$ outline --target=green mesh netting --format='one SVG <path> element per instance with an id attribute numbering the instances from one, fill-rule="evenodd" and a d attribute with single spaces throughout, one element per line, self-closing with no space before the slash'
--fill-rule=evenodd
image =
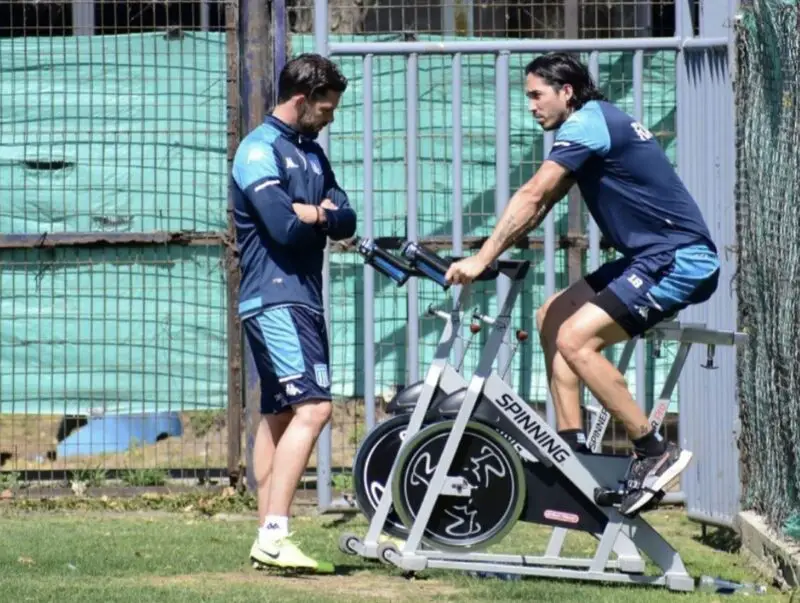
<path id="1" fill-rule="evenodd" d="M 792 538 L 800 538 L 800 350 L 798 335 L 800 323 L 800 148 L 800 33 L 798 29 L 798 8 L 792 3 L 773 0 L 757 0 L 743 9 L 739 23 L 739 82 L 737 87 L 738 163 L 739 285 L 741 320 L 751 335 L 742 351 L 740 374 L 744 503 Z"/>

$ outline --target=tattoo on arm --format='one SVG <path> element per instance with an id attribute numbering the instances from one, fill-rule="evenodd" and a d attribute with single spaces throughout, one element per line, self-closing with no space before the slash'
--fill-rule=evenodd
<path id="1" fill-rule="evenodd" d="M 498 257 L 515 242 L 531 230 L 537 228 L 554 204 L 567 193 L 572 183 L 572 178 L 561 173 L 554 175 L 552 166 L 548 166 L 549 172 L 538 180 L 534 179 L 518 191 L 511 199 L 493 232 L 487 241 L 482 250 L 487 256 L 486 260 L 492 261 Z M 553 181 L 557 176 L 557 181 Z"/>
<path id="2" fill-rule="evenodd" d="M 539 225 L 550 209 L 552 202 L 543 201 L 536 204 L 528 216 L 528 211 L 524 211 L 519 214 L 510 207 L 506 210 L 493 235 L 489 238 L 488 242 L 495 257 L 500 255 L 510 246 L 522 236 Z"/>

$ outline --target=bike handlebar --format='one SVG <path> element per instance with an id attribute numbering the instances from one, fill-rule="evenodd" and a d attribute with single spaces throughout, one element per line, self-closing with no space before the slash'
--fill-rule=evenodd
<path id="1" fill-rule="evenodd" d="M 448 269 L 452 263 L 462 258 L 456 257 L 442 257 L 416 242 L 408 241 L 402 246 L 400 258 L 379 247 L 373 239 L 360 239 L 357 251 L 365 258 L 365 262 L 401 286 L 412 276 L 424 276 L 434 281 L 446 290 L 452 285 L 444 279 Z M 521 280 L 525 278 L 530 265 L 528 260 L 497 260 L 474 280 L 479 281 L 495 280 L 501 273 L 513 280 Z"/>
<path id="2" fill-rule="evenodd" d="M 464 258 L 451 256 L 446 258 L 437 255 L 416 242 L 408 241 L 403 245 L 401 252 L 411 263 L 430 278 L 446 289 L 451 285 L 445 281 L 445 275 L 451 264 Z M 530 260 L 499 260 L 487 267 L 474 281 L 487 281 L 496 280 L 501 273 L 514 281 L 524 279 L 530 266 Z"/>
<path id="3" fill-rule="evenodd" d="M 413 267 L 407 262 L 401 260 L 385 250 L 381 248 L 371 239 L 361 239 L 358 246 L 358 251 L 365 259 L 366 263 L 393 280 L 400 286 L 404 285 L 409 278 L 416 273 Z"/>

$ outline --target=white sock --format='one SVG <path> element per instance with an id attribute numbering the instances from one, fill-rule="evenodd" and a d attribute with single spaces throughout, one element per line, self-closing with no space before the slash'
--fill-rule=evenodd
<path id="1" fill-rule="evenodd" d="M 288 517 L 284 516 L 268 515 L 265 519 L 264 525 L 259 528 L 259 537 L 269 541 L 288 536 Z"/>

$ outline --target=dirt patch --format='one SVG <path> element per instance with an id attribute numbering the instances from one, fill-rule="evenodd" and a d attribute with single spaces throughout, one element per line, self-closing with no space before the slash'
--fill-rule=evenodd
<path id="1" fill-rule="evenodd" d="M 226 410 L 179 414 L 184 434 L 178 438 L 168 438 L 151 445 L 136 446 L 119 453 L 82 457 L 54 458 L 62 417 L 35 415 L 0 415 L 0 469 L 4 471 L 28 472 L 28 480 L 35 480 L 37 471 L 79 470 L 83 472 L 82 481 L 89 481 L 104 470 L 134 469 L 150 471 L 172 469 L 225 469 L 228 465 L 228 433 Z M 336 474 L 336 467 L 349 472 L 358 445 L 365 435 L 365 409 L 363 400 L 335 401 L 331 426 L 332 454 L 331 463 Z M 612 421 L 605 434 L 603 452 L 621 454 L 628 452 L 630 445 L 624 430 L 618 421 Z M 677 440 L 677 415 L 668 415 L 664 421 L 667 438 Z M 317 467 L 316 446 L 307 465 L 311 472 Z M 247 435 L 242 436 L 241 463 L 246 461 Z M 386 418 L 380 399 L 376 420 Z M 542 414 L 545 409 L 536 407 Z"/>
<path id="2" fill-rule="evenodd" d="M 374 601 L 389 600 L 429 600 L 433 595 L 442 596 L 456 595 L 461 591 L 452 585 L 434 579 L 414 580 L 398 577 L 374 574 L 367 571 L 361 571 L 346 575 L 321 575 L 285 576 L 267 571 L 252 570 L 247 572 L 205 573 L 173 576 L 153 577 L 145 579 L 149 585 L 164 587 L 182 587 L 223 590 L 230 584 L 251 585 L 272 584 L 311 593 L 323 592 L 333 595 L 346 595 L 349 599 Z"/>
<path id="3" fill-rule="evenodd" d="M 0 469 L 7 471 L 29 472 L 71 470 L 94 471 L 105 469 L 222 469 L 227 467 L 228 430 L 225 410 L 179 414 L 184 434 L 177 438 L 167 438 L 154 444 L 135 446 L 119 453 L 80 457 L 54 458 L 62 416 L 28 415 L 0 415 Z M 364 401 L 335 402 L 332 421 L 332 466 L 337 467 L 351 467 L 356 447 L 364 435 Z M 309 462 L 309 467 L 316 468 L 316 448 Z M 243 438 L 242 459 L 246 458 L 247 435 Z"/>

